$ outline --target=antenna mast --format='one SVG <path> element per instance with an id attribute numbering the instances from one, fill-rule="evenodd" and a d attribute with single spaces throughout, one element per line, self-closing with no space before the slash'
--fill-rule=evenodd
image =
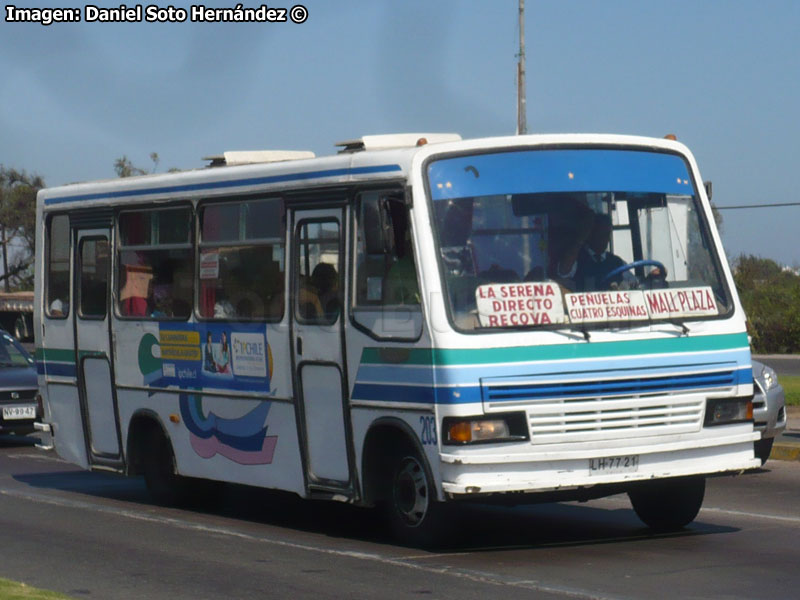
<path id="1" fill-rule="evenodd" d="M 527 133 L 526 102 L 525 69 L 525 52 L 524 29 L 524 0 L 519 0 L 519 46 L 518 63 L 517 86 L 517 135 L 523 135 Z"/>

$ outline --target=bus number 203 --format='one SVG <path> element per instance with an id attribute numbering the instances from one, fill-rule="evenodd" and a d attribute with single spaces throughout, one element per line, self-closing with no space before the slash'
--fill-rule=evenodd
<path id="1" fill-rule="evenodd" d="M 424 416 L 420 416 L 420 422 L 422 427 L 421 440 L 423 445 L 434 445 L 438 444 L 436 426 L 436 421 L 434 417 Z"/>

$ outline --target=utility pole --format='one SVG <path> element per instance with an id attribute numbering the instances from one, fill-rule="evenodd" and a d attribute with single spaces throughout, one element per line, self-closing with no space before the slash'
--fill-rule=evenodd
<path id="1" fill-rule="evenodd" d="M 517 135 L 523 135 L 527 133 L 526 102 L 525 79 L 525 52 L 524 29 L 524 0 L 519 0 L 519 46 L 518 63 L 517 86 Z"/>

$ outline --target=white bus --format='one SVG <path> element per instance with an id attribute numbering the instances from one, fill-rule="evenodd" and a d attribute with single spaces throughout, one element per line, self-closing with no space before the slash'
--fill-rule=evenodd
<path id="1" fill-rule="evenodd" d="M 204 169 L 50 188 L 38 195 L 35 332 L 44 417 L 40 427 L 61 458 L 83 467 L 143 476 L 157 502 L 172 502 L 200 492 L 198 480 L 234 482 L 369 506 L 384 505 L 397 536 L 413 544 L 433 541 L 449 504 L 467 500 L 516 503 L 593 498 L 627 491 L 638 517 L 654 529 L 676 529 L 693 521 L 702 504 L 706 477 L 759 467 L 753 448 L 751 360 L 745 321 L 695 161 L 685 146 L 673 140 L 607 135 L 538 135 L 469 140 L 446 134 L 363 137 L 332 156 L 315 159 L 311 153 L 228 153 Z"/>

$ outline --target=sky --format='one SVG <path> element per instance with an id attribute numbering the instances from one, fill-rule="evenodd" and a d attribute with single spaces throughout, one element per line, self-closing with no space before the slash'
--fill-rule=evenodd
<path id="1" fill-rule="evenodd" d="M 41 174 L 49 186 L 114 177 L 114 160 L 125 155 L 137 166 L 151 170 L 150 152 L 160 155 L 157 170 L 198 168 L 207 164 L 201 158 L 228 150 L 282 149 L 314 151 L 318 156 L 335 153 L 334 143 L 368 134 L 407 132 L 457 132 L 465 138 L 513 134 L 516 127 L 516 78 L 519 31 L 518 0 L 302 0 L 308 14 L 304 23 L 144 23 L 9 23 L 6 3 L 0 21 L 0 164 Z M 719 207 L 797 202 L 792 182 L 800 167 L 800 41 L 800 0 L 527 0 L 525 21 L 528 125 L 530 133 L 617 133 L 661 137 L 672 132 L 694 152 L 704 180 L 713 180 L 714 201 Z M 722 238 L 729 260 L 749 253 L 800 267 L 800 206 L 723 210 Z M 13 2 L 19 8 L 69 7 L 84 10 L 86 3 Z M 233 8 L 236 2 L 211 2 L 202 6 Z M 293 0 L 268 6 L 291 9 Z M 260 1 L 242 2 L 247 9 L 261 6 Z"/>

